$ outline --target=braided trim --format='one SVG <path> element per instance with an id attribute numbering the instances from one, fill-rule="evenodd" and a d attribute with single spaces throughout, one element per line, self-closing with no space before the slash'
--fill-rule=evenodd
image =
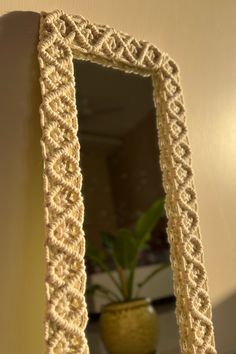
<path id="1" fill-rule="evenodd" d="M 163 175 L 163 183 L 166 194 L 166 210 L 168 218 L 168 237 L 170 245 L 176 303 L 176 313 L 180 334 L 180 346 L 183 354 L 216 354 L 210 301 L 208 293 L 207 278 L 203 257 L 203 249 L 200 236 L 196 197 L 191 162 L 191 154 L 186 125 L 183 97 L 179 81 L 179 71 L 174 61 L 151 44 L 144 41 L 138 41 L 132 37 L 106 26 L 92 24 L 80 16 L 70 16 L 59 10 L 49 14 L 42 14 L 38 50 L 42 99 L 40 110 L 42 133 L 41 145 L 44 162 L 44 180 L 46 239 L 46 261 L 47 265 L 46 288 L 47 304 L 45 330 L 46 354 L 88 354 L 89 350 L 84 331 L 87 323 L 87 309 L 84 295 L 86 283 L 86 274 L 84 262 L 85 245 L 83 228 L 84 208 L 81 192 L 82 176 L 79 165 L 80 149 L 77 134 L 78 129 L 73 64 L 73 58 L 88 60 L 125 71 L 152 77 L 154 89 L 154 100 L 158 114 L 157 120 L 160 151 L 160 162 Z"/>

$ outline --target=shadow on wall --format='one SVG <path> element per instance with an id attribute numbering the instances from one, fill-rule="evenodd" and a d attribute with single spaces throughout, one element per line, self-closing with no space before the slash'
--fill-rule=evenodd
<path id="1" fill-rule="evenodd" d="M 42 177 L 42 162 L 40 144 L 41 129 L 38 110 L 40 102 L 39 74 L 37 58 L 37 49 L 39 21 L 39 14 L 31 12 L 15 12 L 4 15 L 0 19 L 0 123 L 0 159 L 1 163 L 0 186 L 1 201 L 0 206 L 1 233 L 0 238 L 0 279 L 1 283 L 0 302 L 0 332 L 1 352 L 8 354 L 27 354 L 43 352 L 44 285 L 44 250 Z"/>
<path id="2" fill-rule="evenodd" d="M 215 328 L 216 344 L 218 352 L 224 354 L 236 354 L 236 343 L 235 339 L 236 335 L 236 293 L 229 297 L 217 306 L 213 308 L 213 317 Z"/>

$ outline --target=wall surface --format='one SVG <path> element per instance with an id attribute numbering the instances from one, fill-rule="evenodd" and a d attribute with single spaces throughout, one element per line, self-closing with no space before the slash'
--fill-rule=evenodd
<path id="1" fill-rule="evenodd" d="M 235 347 L 234 329 L 236 324 L 235 305 L 236 291 L 236 244 L 235 240 L 236 218 L 236 190 L 235 186 L 236 174 L 235 152 L 236 148 L 236 47 L 235 43 L 236 23 L 236 2 L 232 0 L 177 0 L 151 0 L 147 1 L 127 0 L 114 1 L 108 0 L 93 1 L 65 0 L 38 1 L 32 0 L 1 1 L 0 10 L 1 14 L 14 11 L 49 11 L 60 7 L 70 13 L 81 13 L 92 21 L 99 23 L 105 23 L 154 43 L 174 57 L 180 66 L 188 116 L 189 130 L 193 154 L 193 163 L 198 194 L 201 223 L 211 296 L 214 306 L 215 322 L 218 348 L 220 353 L 229 351 Z M 1 103 L 0 129 L 1 133 L 1 243 L 0 247 L 1 271 L 1 352 L 5 354 L 37 354 L 43 352 L 43 333 L 42 322 L 44 309 L 43 298 L 43 276 L 44 272 L 43 251 L 43 227 L 41 170 L 42 166 L 39 142 L 40 132 L 38 110 L 40 98 L 36 57 L 36 48 L 38 24 L 38 14 L 21 12 L 4 16 L 0 19 L 1 61 L 0 69 Z"/>

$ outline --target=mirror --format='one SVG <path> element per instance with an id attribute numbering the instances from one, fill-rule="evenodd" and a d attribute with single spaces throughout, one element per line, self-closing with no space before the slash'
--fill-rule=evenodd
<path id="1" fill-rule="evenodd" d="M 147 258 L 153 258 L 146 245 L 155 233 L 163 212 L 163 200 L 160 188 L 156 194 L 146 194 L 147 186 L 153 181 L 145 169 L 153 168 L 153 175 L 158 175 L 152 156 L 156 143 L 151 136 L 148 145 L 141 142 L 145 134 L 136 135 L 138 129 L 147 130 L 146 122 L 154 127 L 150 91 L 143 95 L 144 102 L 140 97 L 142 90 L 152 86 L 150 82 L 128 76 L 118 93 L 117 87 L 107 85 L 106 95 L 101 102 L 97 102 L 102 92 L 101 87 L 110 80 L 101 80 L 94 97 L 88 95 L 96 86 L 94 78 L 83 86 L 80 98 L 80 76 L 78 80 L 78 107 L 82 117 L 81 150 L 78 138 L 78 123 L 73 59 L 90 61 L 104 66 L 151 79 L 153 86 L 153 100 L 157 117 L 158 139 L 163 184 L 165 191 L 165 208 L 168 221 L 167 228 L 176 305 L 176 316 L 179 329 L 181 353 L 207 353 L 216 354 L 210 302 L 199 225 L 198 213 L 186 119 L 178 67 L 170 57 L 148 42 L 135 40 L 132 36 L 117 31 L 107 26 L 92 24 L 81 16 L 70 16 L 58 10 L 50 14 L 42 14 L 39 49 L 40 78 L 42 98 L 40 110 L 43 136 L 41 141 L 44 165 L 45 223 L 47 232 L 46 249 L 47 276 L 46 281 L 46 297 L 47 301 L 45 330 L 46 351 L 51 354 L 78 353 L 89 353 L 86 332 L 88 309 L 99 309 L 99 304 L 95 302 L 94 290 L 109 296 L 111 304 L 103 308 L 100 325 L 106 347 L 114 354 L 127 343 L 123 336 L 128 334 L 130 345 L 128 353 L 139 353 L 135 345 L 139 342 L 140 354 L 155 353 L 158 327 L 154 308 L 151 303 L 138 296 L 132 302 L 132 295 L 146 285 L 145 274 L 134 285 L 137 254 L 143 262 L 139 249 L 145 250 Z M 104 278 L 90 271 L 88 286 L 93 287 L 91 304 L 86 303 L 86 283 L 85 254 L 107 272 L 122 299 L 113 303 L 111 299 L 118 295 L 110 288 L 106 289 L 96 286 Z M 118 273 L 116 277 L 113 268 L 107 268 L 100 242 L 85 246 L 84 219 L 85 202 L 89 210 L 85 225 L 90 236 L 103 233 L 103 246 L 108 252 L 108 263 L 112 257 Z M 114 127 L 107 116 L 111 110 L 116 118 L 123 113 L 129 115 L 129 119 L 114 119 Z M 150 149 L 150 158 L 140 159 L 136 151 L 142 156 L 144 148 Z M 94 177 L 103 175 L 104 180 L 96 189 Z M 88 164 L 89 149 L 96 150 L 96 156 Z M 119 101 L 125 91 L 129 104 Z M 88 175 L 88 184 L 82 184 L 83 172 Z M 96 116 L 103 115 L 98 123 L 89 123 Z M 98 209 L 91 199 L 91 193 L 99 201 Z M 156 299 L 173 293 L 155 294 Z M 135 86 L 136 98 L 134 92 L 129 89 L 129 85 Z M 97 221 L 91 224 L 90 214 Z M 168 270 L 165 265 L 159 276 Z M 132 149 L 132 142 L 138 139 L 138 146 L 134 144 Z M 118 74 L 108 70 L 114 78 Z M 116 97 L 110 95 L 115 89 Z M 129 178 L 132 184 L 127 187 Z M 103 219 L 105 224 L 97 222 Z"/>
<path id="2" fill-rule="evenodd" d="M 127 303 L 141 299 L 150 298 L 153 308 L 158 314 L 158 325 L 155 338 L 150 338 L 150 342 L 156 340 L 156 347 L 159 353 L 178 353 L 177 327 L 174 315 L 174 300 L 171 269 L 169 265 L 169 248 L 166 231 L 167 221 L 162 205 L 160 216 L 157 208 L 156 216 L 148 215 L 144 227 L 151 235 L 142 234 L 141 245 L 135 249 L 135 226 L 155 203 L 160 203 L 164 195 L 161 172 L 159 164 L 159 154 L 152 83 L 150 78 L 127 73 L 86 61 L 74 61 L 79 130 L 78 135 L 81 147 L 81 166 L 83 178 L 82 194 L 84 198 L 85 214 L 84 228 L 87 245 L 87 300 L 89 316 L 89 324 L 87 330 L 90 352 L 95 354 L 106 353 L 99 329 L 99 320 L 103 306 L 117 301 Z M 144 353 L 139 342 L 144 340 L 133 323 L 137 346 L 128 342 L 131 330 L 131 323 L 126 340 L 126 348 L 122 349 L 130 353 Z M 117 334 L 118 320 L 116 323 L 114 343 L 107 343 L 106 336 L 113 337 L 105 320 L 103 335 L 109 353 L 120 340 Z M 130 294 L 128 289 L 133 266 L 134 270 L 132 290 Z M 106 244 L 113 238 L 120 248 Z M 137 322 L 134 308 L 129 314 Z M 109 275 L 113 276 L 121 290 L 121 292 Z M 120 326 L 124 326 L 121 319 Z"/>

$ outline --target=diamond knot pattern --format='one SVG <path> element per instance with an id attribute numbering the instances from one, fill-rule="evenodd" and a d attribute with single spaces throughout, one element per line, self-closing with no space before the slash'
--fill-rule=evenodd
<path id="1" fill-rule="evenodd" d="M 47 233 L 46 246 L 46 255 L 47 269 L 46 286 L 47 304 L 45 330 L 46 350 L 47 354 L 88 354 L 89 350 L 85 334 L 85 329 L 87 322 L 87 311 L 85 299 L 86 275 L 84 262 L 85 244 L 83 228 L 84 208 L 81 192 L 82 176 L 79 165 L 80 149 L 77 134 L 78 127 L 75 94 L 75 84 L 73 72 L 73 58 L 89 59 L 98 63 L 143 75 L 148 75 L 152 77 L 154 89 L 154 100 L 158 115 L 157 121 L 160 152 L 160 162 L 163 175 L 163 182 L 166 193 L 166 210 L 168 218 L 168 237 L 170 245 L 176 303 L 176 314 L 179 327 L 181 352 L 185 354 L 216 354 L 206 271 L 203 262 L 203 249 L 199 229 L 195 188 L 193 182 L 193 173 L 191 163 L 191 152 L 187 132 L 185 112 L 178 67 L 168 55 L 159 51 L 156 47 L 146 41 L 138 41 L 132 37 L 106 26 L 92 24 L 82 17 L 68 15 L 60 11 L 41 15 L 40 41 L 38 46 L 42 100 L 40 109 L 42 132 L 41 142 L 44 164 L 45 221 Z"/>

